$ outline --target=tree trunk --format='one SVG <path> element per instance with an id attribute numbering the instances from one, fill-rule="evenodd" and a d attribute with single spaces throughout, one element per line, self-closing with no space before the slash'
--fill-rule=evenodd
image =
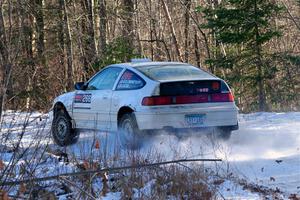
<path id="1" fill-rule="evenodd" d="M 178 60 L 182 62 L 183 61 L 181 56 L 178 43 L 176 35 L 175 30 L 170 14 L 167 6 L 164 0 L 161 0 L 161 1 L 163 5 L 163 7 L 167 20 L 170 27 L 173 43 L 174 47 L 175 45 L 175 49 L 177 56 Z"/>
<path id="2" fill-rule="evenodd" d="M 2 113 L 4 109 L 4 103 L 5 105 L 7 87 L 10 80 L 12 66 L 9 60 L 9 54 L 7 46 L 7 40 L 6 31 L 4 23 L 3 10 L 3 2 L 4 1 L 0 0 L 0 52 L 2 59 L 1 68 L 0 79 L 1 77 L 0 84 L 0 121 L 2 117 Z"/>
<path id="3" fill-rule="evenodd" d="M 95 35 L 94 22 L 94 0 L 86 0 L 86 4 L 88 17 L 87 23 L 88 27 L 87 31 L 89 36 L 88 39 L 88 45 L 87 43 L 89 50 L 89 55 L 88 53 L 89 58 L 91 58 L 90 62 L 94 62 L 97 55 L 97 51 Z"/>
<path id="4" fill-rule="evenodd" d="M 43 0 L 35 0 L 35 4 L 36 8 L 35 9 L 36 27 L 36 31 L 38 36 L 37 37 L 37 48 L 38 58 L 41 59 L 42 59 L 42 63 L 45 64 L 45 58 L 44 51 L 45 47 L 44 40 L 44 25 L 43 8 Z"/>
<path id="5" fill-rule="evenodd" d="M 151 40 L 150 44 L 151 56 L 151 60 L 154 60 L 154 56 L 153 41 L 153 28 L 155 28 L 153 24 L 155 23 L 153 18 L 152 15 L 153 15 L 152 10 L 152 2 L 153 1 L 149 0 L 149 12 L 150 22 L 149 26 L 150 36 L 150 42 Z"/>
<path id="6" fill-rule="evenodd" d="M 184 61 L 187 62 L 188 62 L 189 58 L 189 52 L 188 48 L 189 44 L 189 29 L 190 15 L 189 15 L 191 4 L 191 0 L 185 0 L 184 5 L 186 8 L 184 16 L 185 14 L 185 23 L 184 36 L 185 40 L 184 47 Z"/>
<path id="7" fill-rule="evenodd" d="M 36 51 L 34 51 L 35 59 L 35 66 L 37 74 L 36 75 L 37 77 L 32 84 L 32 89 L 36 104 L 35 103 L 36 108 L 38 108 L 42 109 L 43 105 L 41 104 L 47 105 L 51 102 L 48 101 L 50 100 L 45 92 L 49 90 L 50 86 L 48 83 L 48 81 L 51 75 L 50 74 L 50 70 L 47 64 L 45 48 L 45 33 L 44 4 L 44 0 L 32 0 L 34 1 L 29 1 L 33 7 L 33 13 L 35 20 L 35 29 L 34 36 L 37 36 L 32 40 L 34 46 L 36 43 Z"/>
<path id="8" fill-rule="evenodd" d="M 211 53 L 209 45 L 209 41 L 205 33 L 201 28 L 201 24 L 200 26 L 199 21 L 197 18 L 197 15 L 196 17 L 192 15 L 191 11 L 189 10 L 185 7 L 187 13 L 188 11 L 189 13 L 190 19 L 194 22 L 198 30 L 203 38 L 204 39 L 205 47 L 207 54 L 208 60 L 211 60 Z M 211 72 L 213 71 L 213 67 L 211 63 L 209 64 L 209 68 Z M 181 1 L 180 1 L 183 6 L 185 4 Z M 200 56 L 199 59 L 200 61 Z"/>
<path id="9" fill-rule="evenodd" d="M 59 9 L 58 16 L 60 21 L 58 23 L 58 38 L 60 53 L 59 58 L 60 66 L 64 74 L 64 80 L 68 80 L 67 71 L 65 64 L 65 48 L 64 23 L 64 0 L 59 0 Z M 63 81 L 64 92 L 65 91 L 67 91 L 67 81 Z"/>
<path id="10" fill-rule="evenodd" d="M 72 90 L 74 86 L 73 75 L 73 56 L 72 41 L 70 28 L 68 15 L 67 11 L 66 2 L 65 0 L 62 0 L 64 12 L 64 24 L 66 36 L 66 40 L 67 64 L 67 89 L 68 91 Z"/>
<path id="11" fill-rule="evenodd" d="M 194 35 L 194 42 L 195 58 L 198 68 L 199 67 L 200 69 L 201 65 L 200 54 L 199 50 L 198 39 L 196 28 L 194 31 L 195 32 Z"/>
<path id="12" fill-rule="evenodd" d="M 35 66 L 33 52 L 33 44 L 32 46 L 33 40 L 33 27 L 32 29 L 33 21 L 33 17 L 27 13 L 24 7 L 21 2 L 19 2 L 19 6 L 21 17 L 22 37 L 22 49 L 24 49 L 26 53 L 27 64 L 25 69 L 27 81 L 28 81 L 26 87 L 27 94 L 26 103 L 26 109 L 30 109 L 32 102 L 32 96 L 31 92 L 33 89 L 33 84 L 35 77 L 35 70 L 36 72 Z"/>
<path id="13" fill-rule="evenodd" d="M 81 26 L 82 30 L 81 35 L 82 35 L 80 39 L 82 44 L 83 54 L 83 59 L 82 57 L 83 63 L 83 68 L 86 73 L 88 73 L 91 71 L 93 71 L 92 66 L 96 59 L 97 55 L 94 25 L 94 0 L 81 0 L 80 2 L 83 12 L 84 17 L 81 17 Z"/>
<path id="14" fill-rule="evenodd" d="M 259 38 L 260 36 L 258 27 L 256 22 L 255 31 L 255 45 L 255 51 L 256 57 L 255 64 L 258 71 L 257 77 L 258 85 L 258 91 L 259 109 L 261 111 L 265 111 L 266 109 L 266 101 L 264 89 L 263 70 L 263 66 L 261 50 L 261 46 L 259 43 Z M 257 21 L 257 2 L 255 1 L 254 3 L 255 21 Z"/>
<path id="15" fill-rule="evenodd" d="M 139 8 L 142 8 L 141 6 L 139 7 L 140 3 L 137 1 L 135 1 L 134 4 L 134 8 L 136 11 L 134 17 L 135 15 L 134 22 L 135 22 L 134 25 L 135 28 L 133 29 L 135 30 L 134 34 L 135 38 L 134 41 L 135 41 L 133 45 L 134 45 L 134 53 L 138 55 L 142 55 L 142 51 L 141 34 L 141 23 L 139 19 L 140 19 L 139 15 L 140 15 L 139 11 L 142 10 Z"/>
<path id="16" fill-rule="evenodd" d="M 99 27 L 100 31 L 99 42 L 99 50 L 100 58 L 103 57 L 104 53 L 105 53 L 107 40 L 106 35 L 107 18 L 106 7 L 106 0 L 99 0 L 99 12 L 100 22 Z"/>
<path id="17" fill-rule="evenodd" d="M 213 47 L 214 51 L 213 49 L 214 57 L 216 59 L 220 59 L 220 45 L 218 40 L 217 39 L 216 33 L 215 29 L 212 29 L 212 41 L 214 48 Z M 212 0 L 211 3 L 211 7 L 216 10 L 219 5 L 219 1 L 217 0 Z M 214 65 L 210 65 L 210 70 L 213 74 L 215 71 L 216 70 Z"/>
<path id="18" fill-rule="evenodd" d="M 128 55 L 131 55 L 133 52 L 134 47 L 133 46 L 134 37 L 133 30 L 134 29 L 133 24 L 133 20 L 134 4 L 133 0 L 123 0 L 123 7 L 124 14 L 123 12 L 124 19 L 123 23 L 124 27 L 123 29 L 123 33 L 122 33 L 127 46 L 128 46 Z M 128 56 L 125 61 L 129 61 L 130 58 Z"/>

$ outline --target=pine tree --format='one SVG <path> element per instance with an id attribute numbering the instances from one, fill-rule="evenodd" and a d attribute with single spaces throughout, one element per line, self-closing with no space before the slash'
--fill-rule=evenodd
<path id="1" fill-rule="evenodd" d="M 267 61 L 269 56 L 264 50 L 264 45 L 270 41 L 274 37 L 280 36 L 280 33 L 273 24 L 272 17 L 280 13 L 281 7 L 268 0 L 224 0 L 219 6 L 211 8 L 198 9 L 204 13 L 207 23 L 203 25 L 203 27 L 209 29 L 214 35 L 217 44 L 221 44 L 215 57 L 207 62 L 213 63 L 216 68 L 228 68 L 235 72 L 235 70 L 239 73 L 233 73 L 233 77 L 226 77 L 239 82 L 243 80 L 247 87 L 254 87 L 257 98 L 259 110 L 263 111 L 267 109 L 266 104 L 266 98 L 264 84 L 267 75 L 271 69 Z"/>

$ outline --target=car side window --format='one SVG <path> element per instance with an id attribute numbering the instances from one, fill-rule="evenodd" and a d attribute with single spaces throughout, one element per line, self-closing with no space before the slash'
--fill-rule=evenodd
<path id="1" fill-rule="evenodd" d="M 133 90 L 142 88 L 145 84 L 145 81 L 139 76 L 133 72 L 129 70 L 126 70 L 121 77 L 116 89 L 119 90 Z"/>
<path id="2" fill-rule="evenodd" d="M 88 83 L 87 90 L 105 90 L 112 89 L 115 82 L 122 70 L 122 68 L 115 67 L 111 67 L 106 69 L 105 69 L 101 72 Z"/>

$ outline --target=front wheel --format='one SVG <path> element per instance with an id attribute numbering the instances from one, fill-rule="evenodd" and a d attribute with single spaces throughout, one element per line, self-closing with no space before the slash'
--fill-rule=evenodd
<path id="1" fill-rule="evenodd" d="M 142 143 L 142 136 L 141 132 L 138 127 L 135 117 L 136 116 L 132 113 L 127 113 L 129 114 L 124 114 L 121 118 L 119 124 L 119 137 L 121 144 L 127 148 L 132 149 L 137 149 L 141 147 Z"/>
<path id="2" fill-rule="evenodd" d="M 52 124 L 52 134 L 54 142 L 60 146 L 65 146 L 76 143 L 78 139 L 78 134 L 76 130 L 74 129 L 72 129 L 72 124 L 70 119 L 68 115 L 63 111 L 57 111 L 59 112 L 55 114 Z"/>

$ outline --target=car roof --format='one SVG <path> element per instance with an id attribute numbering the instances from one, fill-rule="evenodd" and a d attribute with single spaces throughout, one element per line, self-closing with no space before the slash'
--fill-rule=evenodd
<path id="1" fill-rule="evenodd" d="M 195 67 L 192 65 L 187 63 L 177 62 L 154 62 L 150 61 L 144 62 L 130 62 L 126 63 L 116 64 L 110 65 L 113 66 L 117 66 L 121 67 L 132 68 L 140 72 L 142 72 L 141 70 L 148 67 L 171 66 L 175 67 L 178 66 L 191 66 Z M 206 71 L 201 68 L 197 68 L 201 71 L 202 71 L 203 75 L 200 75 L 202 76 L 196 79 L 199 79 L 203 80 L 208 79 L 219 79 L 219 78 L 212 74 Z M 159 80 L 157 81 L 163 82 L 168 81 L 168 80 Z M 177 79 L 176 78 L 171 80 L 169 81 L 176 81 Z M 193 78 L 191 79 L 190 79 L 189 78 L 185 80 L 195 80 Z M 184 79 L 178 79 L 178 80 L 179 81 Z"/>
<path id="2" fill-rule="evenodd" d="M 140 62 L 136 61 L 138 62 L 131 62 L 115 64 L 109 65 L 112 66 L 116 66 L 131 67 L 135 68 L 135 67 L 152 66 L 169 65 L 179 65 L 177 64 L 184 65 L 191 65 L 187 63 L 177 62 L 156 62 L 150 61 L 144 62 L 146 61 Z"/>
<path id="3" fill-rule="evenodd" d="M 132 62 L 129 64 L 133 67 L 140 67 L 153 66 L 157 66 L 172 65 L 172 66 L 177 65 L 191 65 L 187 63 L 177 62 Z"/>

